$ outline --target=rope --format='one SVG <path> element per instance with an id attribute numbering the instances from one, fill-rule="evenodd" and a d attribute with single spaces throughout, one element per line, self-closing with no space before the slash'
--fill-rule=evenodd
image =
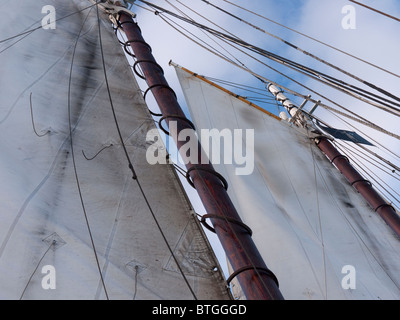
<path id="1" fill-rule="evenodd" d="M 4 39 L 0 40 L 0 44 L 2 43 L 13 39 L 24 35 L 28 35 L 37 30 L 42 29 L 42 26 L 39 26 L 34 28 L 9 37 Z M 55 22 L 57 22 L 67 18 L 73 15 L 80 13 L 97 5 L 97 3 L 96 3 L 82 9 L 55 20 Z M 13 46 L 15 44 L 14 42 Z M 3 49 L 2 53 L 4 51 Z"/>
<path id="2" fill-rule="evenodd" d="M 351 0 L 349 0 L 349 1 L 361 6 L 362 6 L 368 9 L 378 13 L 395 20 L 396 21 L 400 22 L 400 19 L 388 14 L 378 10 L 366 5 L 361 3 L 357 1 Z"/>
<path id="3" fill-rule="evenodd" d="M 71 118 L 71 96 L 72 74 L 74 61 L 77 45 L 82 31 L 88 17 L 91 11 L 91 9 L 85 18 L 76 40 L 74 48 L 72 57 L 69 77 L 68 94 L 68 111 L 69 129 L 70 141 L 71 153 L 73 164 L 75 177 L 79 194 L 80 199 L 83 212 L 91 243 L 95 257 L 96 263 L 100 277 L 107 300 L 109 299 L 101 269 L 97 253 L 87 214 L 80 185 L 75 158 L 74 148 L 73 143 L 73 136 Z M 99 25 L 99 34 L 100 32 L 100 23 Z M 97 15 L 98 13 L 98 6 L 97 8 Z"/>
<path id="4" fill-rule="evenodd" d="M 294 29 L 288 27 L 271 19 L 252 11 L 242 7 L 227 0 L 221 0 L 250 13 L 282 27 L 286 29 L 296 33 L 300 35 L 332 49 L 336 51 L 346 55 L 359 61 L 367 64 L 373 67 L 390 74 L 396 77 L 400 78 L 400 75 L 394 73 L 381 67 L 369 62 L 351 54 L 346 52 L 326 43 L 319 40 L 315 38 L 309 36 Z"/>
<path id="5" fill-rule="evenodd" d="M 330 78 L 340 81 L 321 72 L 317 71 L 288 59 L 263 49 L 257 47 L 246 42 L 235 36 L 232 36 L 218 31 L 196 22 L 192 20 L 178 15 L 170 11 L 155 5 L 143 0 L 139 0 L 146 4 L 172 16 L 183 21 L 193 25 L 210 33 L 219 38 L 225 39 L 229 41 L 237 44 L 251 51 L 255 52 L 283 65 L 290 67 L 299 72 L 301 70 L 306 72 L 305 75 L 308 75 L 307 72 L 315 75 L 319 78 L 313 78 L 319 80 L 326 84 L 329 84 L 325 78 Z M 389 92 L 369 82 L 356 77 L 360 81 L 364 84 L 400 102 L 400 98 Z M 356 95 L 352 95 L 355 97 L 363 101 L 380 108 L 380 106 L 364 99 Z M 400 116 L 400 110 L 393 107 L 389 107 L 392 109 L 397 111 Z M 339 85 L 339 84 L 332 86 L 336 88 L 341 85 Z M 383 110 L 388 111 L 384 107 Z M 350 94 L 349 92 L 346 93 Z"/>
<path id="6" fill-rule="evenodd" d="M 234 62 L 233 61 L 222 56 L 189 37 L 176 28 L 170 23 L 166 20 L 167 19 L 160 14 L 159 13 L 159 17 L 166 23 L 179 32 L 184 36 L 198 45 L 220 58 L 247 72 L 251 74 L 264 83 L 271 83 L 280 87 L 286 91 L 298 97 L 305 99 L 314 103 L 318 103 L 318 105 L 326 109 L 341 115 L 354 121 L 364 125 L 400 140 L 400 136 L 385 129 L 371 122 L 346 108 L 325 96 L 297 81 L 290 77 L 267 65 L 261 61 L 252 57 L 257 61 L 268 67 L 302 87 L 316 94 L 353 115 L 352 116 L 341 111 L 333 108 L 316 100 L 290 89 L 289 88 L 279 84 L 278 83 L 259 74 Z"/>

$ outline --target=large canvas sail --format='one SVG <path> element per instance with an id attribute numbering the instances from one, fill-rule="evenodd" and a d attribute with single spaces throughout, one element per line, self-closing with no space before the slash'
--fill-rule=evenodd
<path id="1" fill-rule="evenodd" d="M 169 165 L 150 165 L 146 160 L 146 133 L 155 127 L 139 89 L 106 15 L 100 14 L 101 40 L 96 9 L 89 1 L 18 0 L 7 2 L 7 15 L 0 21 L 0 39 L 9 39 L 1 42 L 0 87 L 0 196 L 1 223 L 0 228 L 0 299 L 224 299 L 229 298 L 220 268 L 174 171 Z M 41 20 L 53 10 L 49 5 L 55 9 L 57 19 L 55 28 L 41 28 Z M 24 35 L 13 38 L 19 32 Z M 103 68 L 103 55 L 106 73 Z"/>
<path id="2" fill-rule="evenodd" d="M 392 231 L 334 167 L 315 145 L 309 132 L 251 106 L 245 102 L 190 73 L 176 65 L 176 71 L 186 99 L 191 117 L 199 134 L 202 129 L 216 129 L 214 138 L 221 141 L 219 150 L 209 149 L 211 159 L 217 171 L 225 177 L 229 185 L 228 192 L 243 220 L 253 231 L 253 238 L 266 263 L 279 279 L 280 289 L 286 299 L 400 299 L 400 243 Z M 236 169 L 244 165 L 225 164 L 222 157 L 227 143 L 220 133 L 225 129 L 232 131 L 238 129 L 254 131 L 254 144 L 246 145 L 246 138 L 238 142 L 242 151 L 254 152 L 254 170 L 249 174 L 237 174 Z"/>

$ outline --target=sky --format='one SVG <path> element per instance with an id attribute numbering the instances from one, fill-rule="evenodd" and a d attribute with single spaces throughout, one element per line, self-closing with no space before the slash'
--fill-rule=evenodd
<path id="1" fill-rule="evenodd" d="M 361 78 L 400 96 L 400 78 L 389 74 L 275 24 L 266 19 L 271 19 L 279 23 L 395 73 L 400 75 L 400 63 L 398 59 L 400 26 L 399 22 L 345 0 L 288 0 L 274 1 L 270 0 L 230 1 L 260 15 L 249 13 L 223 0 L 210 0 L 210 2 L 264 30 L 277 36 Z M 194 72 L 214 78 L 255 86 L 262 89 L 263 85 L 251 75 L 215 56 L 183 36 L 152 12 L 146 11 L 147 6 L 139 1 L 131 8 L 137 15 L 136 20 L 141 28 L 144 39 L 150 44 L 154 56 L 164 70 L 167 81 L 177 94 L 179 103 L 186 114 L 190 118 L 174 69 L 168 65 L 170 60 Z M 253 28 L 216 9 L 200 0 L 151 0 L 152 3 L 174 12 L 178 8 L 195 20 L 214 29 L 220 26 L 249 43 L 344 80 L 363 88 L 370 89 L 355 80 L 303 54 L 268 35 Z M 388 114 L 301 75 L 267 59 L 257 57 L 261 60 L 325 96 L 338 102 L 392 132 L 400 134 L 397 117 Z M 287 79 L 229 46 L 229 53 L 248 67 L 265 77 L 304 95 L 312 94 L 312 98 L 331 104 L 324 99 Z M 395 0 L 361 0 L 363 4 L 373 7 L 396 17 L 400 17 L 400 3 Z M 357 124 L 363 132 L 381 141 L 393 152 L 400 154 L 400 145 L 399 141 Z M 320 108 L 314 113 L 324 119 L 328 119 L 330 125 L 349 130 L 354 129 Z M 182 181 L 197 212 L 204 213 L 201 203 L 195 191 Z M 218 45 L 198 30 L 182 22 L 178 23 L 217 48 Z M 214 235 L 207 232 L 218 255 L 221 259 L 224 272 L 228 273 L 223 263 L 223 252 Z M 386 151 L 374 149 L 399 165 L 399 158 L 394 157 Z M 393 180 L 394 189 L 399 193 L 400 187 L 397 180 Z M 270 111 L 277 114 L 277 106 L 266 106 Z M 299 106 L 303 99 L 290 96 Z M 156 107 L 149 98 L 149 103 L 152 110 L 156 111 Z M 305 109 L 309 110 L 312 106 L 310 102 Z M 210 20 L 218 25 L 211 25 Z M 362 166 L 370 166 L 367 162 Z"/>

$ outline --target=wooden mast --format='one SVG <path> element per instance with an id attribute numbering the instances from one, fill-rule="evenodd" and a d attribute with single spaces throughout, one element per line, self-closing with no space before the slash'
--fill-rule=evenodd
<path id="1" fill-rule="evenodd" d="M 360 174 L 350 163 L 348 159 L 337 150 L 327 138 L 321 135 L 315 138 L 315 142 L 319 148 L 346 178 L 349 183 L 361 194 L 368 203 L 383 219 L 392 229 L 396 235 L 400 238 L 400 217 L 392 206 L 385 201 L 368 180 L 364 179 Z M 302 113 L 301 108 L 297 108 L 282 92 L 279 88 L 271 84 L 266 87 L 275 97 L 276 100 L 281 102 L 283 106 L 287 109 L 288 113 L 292 115 L 292 120 L 304 123 L 308 121 L 306 117 L 302 119 L 297 119 Z"/>
<path id="2" fill-rule="evenodd" d="M 317 145 L 345 177 L 348 181 L 365 199 L 369 204 L 382 218 L 392 229 L 400 239 L 400 217 L 392 206 L 385 201 L 375 189 L 374 189 L 369 181 L 364 179 L 354 167 L 350 164 L 349 160 L 336 149 L 326 137 L 320 137 L 315 139 Z"/>
<path id="3" fill-rule="evenodd" d="M 233 278 L 237 278 L 247 299 L 252 300 L 282 300 L 283 297 L 278 287 L 278 282 L 275 276 L 267 267 L 253 241 L 248 227 L 243 224 L 226 190 L 225 180 L 216 172 L 210 163 L 205 164 L 201 162 L 201 151 L 198 160 L 195 165 L 190 162 L 186 165 L 187 171 L 191 184 L 195 187 L 213 225 L 215 231 L 235 272 L 229 277 L 228 282 Z M 146 81 L 155 98 L 167 124 L 176 121 L 177 132 L 172 135 L 176 138 L 183 129 L 193 129 L 191 122 L 187 119 L 180 106 L 174 93 L 167 83 L 162 70 L 153 57 L 150 46 L 145 41 L 138 26 L 127 13 L 121 12 L 119 18 L 119 26 L 125 32 L 136 59 L 135 65 L 139 64 Z M 179 150 L 185 142 L 177 140 L 176 143 Z M 197 140 L 198 150 L 202 150 L 200 144 Z"/>

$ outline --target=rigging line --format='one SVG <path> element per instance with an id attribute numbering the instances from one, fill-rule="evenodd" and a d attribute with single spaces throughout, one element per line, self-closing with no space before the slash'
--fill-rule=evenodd
<path id="1" fill-rule="evenodd" d="M 118 134 L 119 137 L 126 157 L 128 162 L 128 166 L 132 173 L 132 178 L 136 180 L 137 176 L 132 163 L 129 156 L 127 149 L 124 143 L 122 135 L 116 115 L 116 114 L 110 90 L 105 62 L 104 52 L 103 47 L 101 33 L 101 28 L 99 10 L 98 5 L 97 8 L 97 14 L 98 24 L 99 38 L 102 61 L 103 72 L 104 72 L 106 86 L 109 100 L 111 109 Z"/>
<path id="2" fill-rule="evenodd" d="M 0 52 L 1 53 L 5 51 L 19 42 L 23 39 L 31 34 L 32 33 L 28 33 L 22 37 L 23 38 L 16 41 L 7 47 L 3 49 Z M 42 19 L 38 20 L 33 23 L 29 26 L 25 28 L 23 32 L 27 30 L 30 30 L 28 29 L 33 27 L 33 26 L 41 21 L 41 20 Z"/>
<path id="3" fill-rule="evenodd" d="M 207 34 L 204 30 L 201 30 L 203 34 L 204 34 L 212 41 L 222 49 L 225 51 L 235 59 L 236 58 L 232 55 L 231 55 L 229 51 L 227 50 L 220 44 L 215 40 L 211 38 L 211 36 Z M 189 19 L 193 21 L 194 21 L 190 16 L 186 14 L 171 3 L 167 0 L 165 0 L 166 2 L 178 11 L 183 15 L 184 15 Z M 187 29 L 184 29 L 181 25 L 181 28 L 185 30 L 190 33 Z M 180 2 L 178 0 L 176 1 Z M 192 32 L 191 34 L 193 35 Z M 199 37 L 198 39 L 200 40 Z M 240 62 L 239 60 L 238 62 Z"/>
<path id="4" fill-rule="evenodd" d="M 381 192 L 383 191 L 382 190 L 388 194 L 389 196 L 386 200 L 388 203 L 393 204 L 393 201 L 389 201 L 390 197 L 392 197 L 394 201 L 397 201 L 397 198 L 382 185 L 378 180 L 382 181 L 383 183 L 393 190 L 383 179 L 376 175 L 373 171 L 369 172 L 370 171 L 365 170 L 365 168 L 359 164 L 358 163 L 353 156 L 352 160 L 354 165 L 358 167 L 358 171 L 359 170 L 364 173 L 366 177 L 368 177 L 372 180 L 381 188 Z M 344 154 L 346 154 L 342 148 L 337 144 L 334 145 Z M 375 186 L 378 191 L 380 189 L 379 188 Z M 395 193 L 397 193 L 396 190 Z M 375 176 L 376 178 L 373 177 Z"/>
<path id="5" fill-rule="evenodd" d="M 163 21 L 169 25 L 174 29 L 183 35 L 188 38 L 196 44 L 204 48 L 205 48 L 212 53 L 217 52 L 219 53 L 214 53 L 218 56 L 229 62 L 233 63 L 233 61 L 226 56 L 224 54 L 220 53 L 216 50 L 210 46 L 204 41 L 200 39 L 187 30 L 183 28 L 186 32 L 190 34 L 195 38 L 199 39 L 199 40 L 207 45 L 207 46 L 212 48 L 213 49 L 207 49 L 207 47 L 199 42 L 194 40 L 180 30 L 171 23 L 174 22 L 172 23 L 178 24 L 169 18 L 165 17 L 161 14 L 158 14 L 158 15 Z M 171 21 L 171 22 L 166 21 L 168 20 Z"/>
<path id="6" fill-rule="evenodd" d="M 243 41 L 238 41 L 234 39 L 230 38 L 226 38 L 226 35 L 220 34 L 215 34 L 214 31 L 208 31 L 217 37 L 221 39 L 225 39 L 258 54 L 283 65 L 302 74 L 310 77 L 315 80 L 323 83 L 364 102 L 372 105 L 395 115 L 399 115 L 400 109 L 394 107 L 383 103 L 380 103 L 386 105 L 390 109 L 396 110 L 397 113 L 390 112 L 390 111 L 380 105 L 367 100 L 350 92 L 351 90 L 344 88 L 347 86 L 366 92 L 370 95 L 376 96 L 383 100 L 389 101 L 391 103 L 400 106 L 400 105 L 394 102 L 378 96 L 374 94 L 338 79 L 318 71 L 295 62 L 291 60 L 272 53 L 266 50 L 257 47 L 247 43 Z M 400 98 L 397 97 L 389 93 L 393 98 L 400 101 Z M 334 82 L 329 81 L 328 79 L 332 79 Z"/>
<path id="7" fill-rule="evenodd" d="M 154 11 L 150 9 L 140 5 L 135 2 L 131 5 L 134 5 L 138 7 L 148 11 L 154 13 Z"/>
<path id="8" fill-rule="evenodd" d="M 222 59 L 247 72 L 251 74 L 261 81 L 265 83 L 271 83 L 277 86 L 294 95 L 315 103 L 324 108 L 360 123 L 373 129 L 400 140 L 400 136 L 397 135 L 380 127 L 348 109 L 328 98 L 313 90 L 299 82 L 291 78 L 284 74 L 269 66 L 257 59 L 253 57 L 252 58 L 270 68 L 271 68 L 278 73 L 308 90 L 318 95 L 337 106 L 354 115 L 354 116 L 349 115 L 343 112 L 333 108 L 321 102 L 299 93 L 275 82 L 263 76 L 224 57 L 215 52 L 196 41 L 192 39 L 173 26 L 168 22 L 159 14 L 159 17 L 176 30 L 193 42 Z M 236 49 L 244 52 L 237 48 Z"/>
<path id="9" fill-rule="evenodd" d="M 38 137 L 42 137 L 48 134 L 49 132 L 50 134 L 50 130 L 48 130 L 43 134 L 38 134 L 38 132 L 36 131 L 33 115 L 32 98 L 32 91 L 30 94 L 30 105 L 31 117 L 32 125 L 34 132 Z"/>
<path id="10" fill-rule="evenodd" d="M 347 144 L 343 144 L 342 147 L 343 149 L 347 150 L 347 154 L 351 154 L 353 153 L 358 157 L 362 159 L 391 177 L 396 180 L 400 181 L 400 178 L 391 173 L 394 173 L 392 169 L 383 163 L 377 163 L 374 160 L 373 156 L 370 155 L 366 153 L 356 149 L 353 145 L 350 144 L 346 147 Z"/>
<path id="11" fill-rule="evenodd" d="M 0 54 L 4 52 L 12 47 L 27 37 L 35 31 L 31 31 L 31 32 L 26 34 L 22 37 L 7 47 L 0 51 Z"/>
<path id="12" fill-rule="evenodd" d="M 20 300 L 22 300 L 23 297 L 33 277 L 42 261 L 48 252 L 51 248 L 52 246 L 56 244 L 56 240 L 53 240 L 50 244 L 49 246 L 42 256 L 39 260 L 27 283 L 19 299 Z"/>
<path id="13" fill-rule="evenodd" d="M 345 154 L 351 154 L 366 162 L 380 170 L 387 175 L 395 179 L 400 181 L 400 178 L 393 174 L 394 173 L 392 168 L 388 167 L 385 163 L 379 162 L 374 160 L 373 156 L 370 155 L 360 150 L 356 149 L 357 148 L 355 147 L 359 145 L 354 146 L 351 144 L 347 144 L 346 141 L 340 141 L 340 146 L 348 152 Z"/>
<path id="14" fill-rule="evenodd" d="M 351 0 L 349 0 L 349 1 L 361 6 L 362 6 L 368 9 L 378 13 L 395 20 L 399 22 L 400 22 L 400 19 L 386 13 L 378 10 L 374 8 L 368 6 L 357 1 Z"/>
<path id="15" fill-rule="evenodd" d="M 200 14 L 196 11 L 187 6 L 180 1 L 178 0 L 176 0 L 178 3 L 185 7 L 199 16 L 209 22 L 226 32 L 232 35 L 230 32 L 218 25 L 214 22 L 204 16 Z M 235 60 L 242 65 L 245 66 L 245 64 L 243 63 L 233 55 L 226 49 L 221 45 L 219 44 L 205 33 L 204 29 L 203 32 L 208 37 L 214 42 L 221 47 L 224 51 L 228 52 L 228 54 L 232 56 L 234 60 Z M 168 0 L 165 0 L 165 1 L 169 3 Z M 178 9 L 177 10 L 181 12 L 183 12 Z M 185 14 L 188 18 L 189 16 Z M 194 21 L 193 19 L 190 20 Z M 172 5 L 171 3 L 170 5 Z"/>
<path id="16" fill-rule="evenodd" d="M 232 82 L 225 80 L 215 78 L 207 76 L 203 76 L 204 78 L 213 82 L 219 83 L 235 88 L 256 94 L 260 96 L 265 99 L 275 100 L 274 98 L 266 96 L 265 93 L 265 88 L 260 88 L 252 86 L 244 85 L 243 85 L 239 83 Z"/>
<path id="17" fill-rule="evenodd" d="M 173 28 L 179 32 L 182 33 L 175 27 L 171 24 L 173 23 L 176 25 L 177 25 L 187 33 L 191 35 L 193 37 L 197 39 L 210 47 L 217 52 L 222 56 L 229 60 L 232 60 L 227 57 L 227 56 L 211 46 L 194 34 L 177 23 L 171 19 L 164 16 L 160 13 L 158 14 L 160 17 L 162 19 Z M 170 23 L 165 20 L 168 20 L 172 23 Z M 210 39 L 213 41 L 215 40 Z M 223 49 L 225 50 L 224 47 Z M 197 43 L 196 41 L 195 43 Z"/>
<path id="18" fill-rule="evenodd" d="M 346 108 L 325 96 L 321 94 L 300 82 L 296 80 L 281 72 L 242 50 L 230 44 L 234 48 L 239 51 L 247 55 L 253 59 L 279 74 L 311 92 L 316 94 L 344 110 L 353 115 L 353 116 L 348 115 L 345 113 L 333 108 L 326 105 L 320 102 L 300 94 L 296 92 L 262 76 L 248 69 L 243 68 L 236 64 L 231 61 L 225 60 L 244 70 L 252 74 L 257 78 L 262 81 L 266 81 L 276 85 L 295 95 L 312 102 L 316 103 L 326 109 L 331 110 L 355 121 L 370 127 L 378 131 L 382 132 L 395 138 L 400 139 L 400 136 L 399 136 L 384 129 L 355 113 Z M 214 54 L 218 56 L 217 54 L 211 51 Z M 220 55 L 219 57 L 223 59 Z"/>
<path id="19" fill-rule="evenodd" d="M 137 184 L 143 197 L 152 216 L 168 249 L 176 264 L 184 280 L 195 300 L 198 300 L 196 295 L 186 276 L 183 271 L 179 262 L 170 245 L 161 227 L 157 218 L 156 217 L 154 212 L 144 191 L 139 180 L 140 179 L 136 179 Z"/>
<path id="20" fill-rule="evenodd" d="M 74 148 L 73 143 L 73 136 L 71 118 L 71 97 L 72 75 L 74 62 L 76 50 L 82 31 L 91 11 L 90 9 L 84 20 L 81 27 L 75 43 L 71 61 L 70 71 L 69 75 L 68 94 L 68 116 L 70 143 L 71 153 L 74 170 L 75 178 L 77 185 L 78 190 L 81 204 L 87 228 L 94 254 L 98 271 L 107 300 L 109 300 L 109 298 L 105 284 L 98 257 L 97 252 L 94 241 L 89 222 L 85 206 L 79 180 L 75 158 Z M 98 13 L 98 6 L 97 11 Z"/>
<path id="21" fill-rule="evenodd" d="M 371 136 L 362 131 L 344 119 L 342 119 L 339 115 L 343 116 L 355 121 L 359 122 L 359 123 L 370 127 L 367 123 L 363 123 L 354 118 L 351 117 L 335 109 L 331 108 L 332 109 L 326 108 L 328 112 L 333 113 L 331 114 L 350 127 L 363 134 L 369 139 L 374 142 L 389 153 L 390 153 L 397 158 L 400 158 L 400 156 L 395 153 L 391 150 L 383 145 L 381 143 Z M 400 140 L 400 136 L 380 128 L 381 130 L 374 128 L 374 129 L 399 140 Z M 314 115 L 310 116 L 318 120 L 322 123 L 326 125 L 328 124 L 324 123 L 319 119 L 318 119 Z M 304 109 L 303 112 L 305 112 Z M 385 131 L 380 131 L 383 130 Z"/>
<path id="22" fill-rule="evenodd" d="M 319 78 L 313 78 L 326 84 L 330 82 L 323 82 L 321 75 L 324 75 L 324 74 L 280 56 L 272 53 L 268 51 L 257 47 L 247 43 L 239 38 L 230 36 L 222 33 L 210 28 L 200 24 L 194 21 L 178 15 L 172 12 L 155 5 L 143 0 L 139 0 L 141 1 L 179 19 L 198 27 L 199 28 L 206 30 L 215 36 L 221 39 L 225 39 L 230 42 L 233 42 L 249 50 L 257 53 L 272 60 L 288 67 L 306 75 L 311 76 L 298 70 L 296 67 L 303 71 L 305 70 L 310 73 L 318 73 L 315 75 Z M 345 90 L 346 91 L 340 90 L 352 96 L 381 109 L 389 112 L 387 109 L 383 108 L 379 105 L 373 103 L 358 96 L 352 94 Z M 395 99 L 400 101 L 400 98 L 399 98 L 384 90 L 383 91 L 387 92 L 385 94 L 390 96 Z M 395 110 L 400 113 L 400 109 L 390 106 L 388 107 Z M 375 89 L 383 93 L 381 89 L 372 84 Z M 332 87 L 334 87 L 339 90 L 336 85 Z M 326 75 L 325 75 L 326 77 L 331 77 Z M 255 59 L 254 57 L 251 58 Z"/>
<path id="23" fill-rule="evenodd" d="M 363 134 L 369 139 L 390 153 L 394 156 L 398 158 L 400 158 L 400 156 L 384 146 L 379 142 L 375 139 L 354 126 L 345 120 L 334 114 L 333 115 L 350 127 L 359 132 Z M 378 154 L 367 148 L 361 144 L 357 144 L 357 146 L 371 154 L 383 162 L 400 172 L 400 167 L 397 166 L 388 160 L 384 158 Z M 330 125 L 313 115 L 309 115 L 312 117 L 328 127 L 332 128 Z M 333 112 L 329 110 L 328 110 L 328 112 Z"/>
<path id="24" fill-rule="evenodd" d="M 397 74 L 392 72 L 372 63 L 357 57 L 326 43 L 319 40 L 315 38 L 309 36 L 294 29 L 288 27 L 273 20 L 259 14 L 255 12 L 249 10 L 231 2 L 226 0 L 221 0 L 239 8 L 252 14 L 260 17 L 264 19 L 280 26 L 287 29 L 300 35 L 316 42 L 336 51 L 346 55 L 357 60 L 367 64 L 373 67 L 390 74 L 396 77 L 400 78 L 400 75 Z"/>
<path id="25" fill-rule="evenodd" d="M 341 68 L 303 49 L 277 36 L 268 32 L 265 30 L 258 27 L 223 9 L 205 0 L 201 0 L 204 2 L 223 12 L 244 23 L 278 40 L 291 47 L 312 58 L 338 71 L 358 81 L 371 87 L 376 89 L 376 86 Z M 379 88 L 378 92 L 379 91 L 384 89 Z"/>
<path id="26" fill-rule="evenodd" d="M 257 47 L 246 42 L 238 37 L 229 35 L 208 27 L 197 22 L 193 20 L 180 16 L 177 14 L 168 10 L 155 5 L 143 0 L 139 0 L 155 8 L 176 18 L 193 25 L 201 29 L 205 30 L 214 35 L 220 38 L 223 38 L 231 42 L 233 42 L 252 51 L 264 56 L 274 61 L 286 66 L 291 65 L 311 73 L 318 73 L 318 75 L 325 75 L 322 73 L 317 71 L 310 68 L 268 51 Z M 393 94 L 369 82 L 362 80 L 362 83 L 400 102 L 400 98 Z M 400 108 L 396 110 L 400 112 Z M 391 109 L 395 109 L 394 107 Z"/>
<path id="27" fill-rule="evenodd" d="M 86 160 L 90 161 L 95 159 L 102 151 L 113 146 L 113 144 L 111 144 L 106 146 L 105 146 L 98 151 L 93 157 L 88 158 L 85 153 L 83 149 L 82 152 L 82 153 Z"/>
<path id="28" fill-rule="evenodd" d="M 400 167 L 394 164 L 388 160 L 382 157 L 378 154 L 373 152 L 367 148 L 361 145 L 358 145 L 359 147 L 368 152 L 388 165 L 394 169 L 398 172 L 400 172 Z"/>
<path id="29" fill-rule="evenodd" d="M 39 26 L 32 29 L 25 31 L 13 36 L 11 36 L 8 38 L 0 40 L 0 44 L 4 42 L 8 41 L 21 36 L 28 34 L 28 35 L 33 32 L 42 28 L 42 26 Z M 97 5 L 97 3 L 96 3 L 77 11 L 60 18 L 55 20 L 55 22 L 57 22 L 67 18 L 73 15 L 80 13 Z M 99 1 L 100 3 L 100 0 Z"/>

